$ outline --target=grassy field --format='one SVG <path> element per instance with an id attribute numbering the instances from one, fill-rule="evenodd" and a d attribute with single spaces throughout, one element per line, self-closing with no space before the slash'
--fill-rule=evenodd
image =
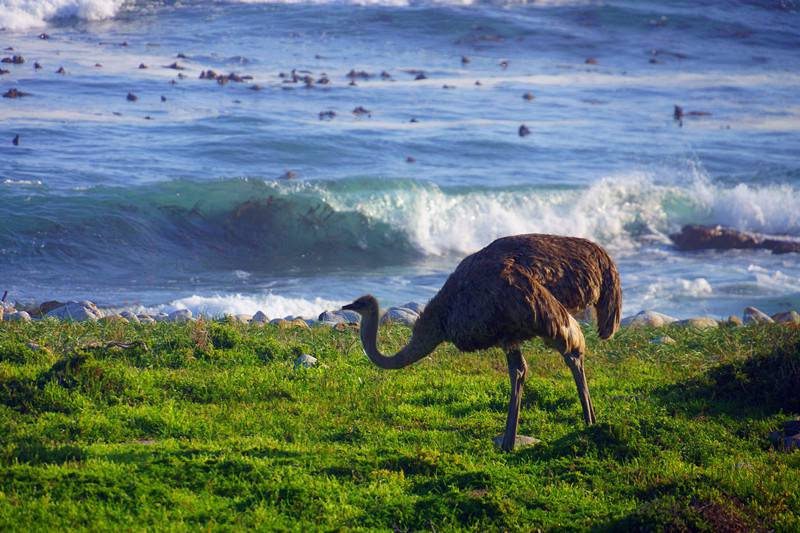
<path id="1" fill-rule="evenodd" d="M 524 394 L 520 433 L 540 438 L 543 443 L 507 455 L 490 441 L 504 429 L 509 389 L 505 358 L 499 350 L 465 355 L 445 344 L 424 361 L 401 371 L 379 371 L 363 356 L 355 329 L 285 329 L 204 322 L 185 324 L 62 323 L 47 321 L 29 324 L 0 323 L 0 530 L 240 530 L 245 527 L 266 530 L 615 530 L 800 531 L 800 454 L 773 450 L 766 435 L 800 412 L 800 329 L 773 325 L 730 328 L 704 332 L 686 329 L 622 330 L 611 341 L 600 341 L 588 328 L 588 376 L 599 424 L 585 428 L 572 377 L 558 355 L 536 340 L 524 346 L 531 373 Z M 410 333 L 405 327 L 382 327 L 382 349 L 399 348 Z M 318 367 L 293 369 L 293 360 L 303 352 L 319 358 Z M 675 345 L 656 345 L 649 340 L 667 333 L 677 341 Z M 108 341 L 144 341 L 130 348 L 107 346 Z"/>

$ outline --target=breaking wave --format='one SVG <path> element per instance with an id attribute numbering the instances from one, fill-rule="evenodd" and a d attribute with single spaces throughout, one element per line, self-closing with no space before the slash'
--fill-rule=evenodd
<path id="1" fill-rule="evenodd" d="M 614 250 L 632 250 L 646 243 L 668 243 L 668 234 L 686 223 L 724 224 L 743 230 L 800 237 L 800 191 L 788 185 L 722 187 L 702 178 L 684 186 L 657 184 L 643 174 L 607 177 L 586 188 L 543 188 L 539 187 L 481 188 L 442 187 L 429 182 L 412 180 L 359 179 L 307 182 L 268 182 L 246 179 L 209 182 L 175 181 L 139 186 L 132 189 L 101 187 L 67 193 L 0 183 L 0 214 L 7 222 L 0 230 L 0 254 L 5 260 L 37 258 L 84 265 L 118 263 L 128 265 L 158 264 L 158 257 L 182 257 L 198 267 L 263 272 L 284 269 L 300 270 L 409 263 L 426 257 L 463 255 L 477 250 L 499 236 L 531 232 L 575 235 L 590 238 Z"/>
<path id="2" fill-rule="evenodd" d="M 124 4 L 126 0 L 0 0 L 0 28 L 16 31 L 46 26 L 51 21 L 74 18 L 93 21 L 114 17 Z"/>

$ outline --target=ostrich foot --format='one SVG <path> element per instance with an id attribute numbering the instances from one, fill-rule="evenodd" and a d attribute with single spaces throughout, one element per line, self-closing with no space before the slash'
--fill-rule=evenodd
<path id="1" fill-rule="evenodd" d="M 537 444 L 542 441 L 533 437 L 522 435 L 517 435 L 515 439 L 514 445 L 514 449 L 519 449 L 531 446 Z M 492 439 L 496 446 L 502 448 L 504 437 L 505 435 L 502 434 Z"/>

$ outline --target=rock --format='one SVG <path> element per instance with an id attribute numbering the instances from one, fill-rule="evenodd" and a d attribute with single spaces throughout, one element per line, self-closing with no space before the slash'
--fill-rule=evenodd
<path id="1" fill-rule="evenodd" d="M 409 309 L 415 312 L 419 315 L 421 315 L 425 308 L 425 304 L 421 304 L 416 302 L 407 302 L 399 307 Z"/>
<path id="2" fill-rule="evenodd" d="M 399 323 L 410 327 L 414 325 L 419 316 L 416 312 L 410 309 L 402 307 L 391 307 L 382 315 L 380 322 L 382 324 L 389 322 L 394 323 Z"/>
<path id="3" fill-rule="evenodd" d="M 678 320 L 675 318 L 655 311 L 647 310 L 643 310 L 635 315 L 624 319 L 621 321 L 621 325 L 629 327 L 660 327 L 671 324 Z"/>
<path id="4" fill-rule="evenodd" d="M 310 329 L 310 327 L 304 319 L 300 318 L 293 318 L 295 319 L 288 320 L 284 319 L 278 323 L 280 329 Z"/>
<path id="5" fill-rule="evenodd" d="M 302 354 L 295 360 L 294 365 L 294 369 L 296 370 L 301 367 L 310 368 L 316 366 L 318 360 L 314 357 L 310 355 L 306 354 Z"/>
<path id="6" fill-rule="evenodd" d="M 336 324 L 340 323 L 345 324 L 360 324 L 361 316 L 356 312 L 348 310 L 336 310 L 332 311 L 325 311 L 319 315 L 318 320 L 325 323 Z"/>
<path id="7" fill-rule="evenodd" d="M 135 323 L 139 323 L 140 321 L 137 315 L 134 313 L 130 311 L 125 310 L 120 313 L 119 314 L 120 317 L 125 319 L 126 321 Z"/>
<path id="8" fill-rule="evenodd" d="M 680 233 L 670 235 L 677 248 L 683 250 L 718 249 L 724 250 L 731 249 L 757 249 L 761 248 L 771 250 L 773 254 L 800 253 L 800 242 L 787 240 L 767 239 L 731 228 L 720 226 L 687 225 L 682 228 Z"/>
<path id="9" fill-rule="evenodd" d="M 167 313 L 163 312 L 159 312 L 153 317 L 156 322 L 160 322 L 169 320 L 169 316 Z"/>
<path id="10" fill-rule="evenodd" d="M 12 322 L 31 322 L 31 317 L 27 312 L 23 311 L 16 311 L 5 316 L 4 320 Z"/>
<path id="11" fill-rule="evenodd" d="M 761 311 L 753 307 L 746 307 L 743 313 L 743 323 L 745 324 L 770 323 L 774 322 L 772 318 Z"/>
<path id="12" fill-rule="evenodd" d="M 660 336 L 650 340 L 650 343 L 658 345 L 673 345 L 677 342 L 672 338 L 668 336 L 664 335 L 665 336 Z"/>
<path id="13" fill-rule="evenodd" d="M 531 131 L 525 124 L 521 124 L 518 130 L 518 133 L 519 137 L 524 137 L 528 135 L 530 135 Z"/>
<path id="14" fill-rule="evenodd" d="M 259 310 L 252 316 L 251 320 L 251 324 L 260 324 L 262 325 L 270 321 L 266 314 Z"/>
<path id="15" fill-rule="evenodd" d="M 72 321 L 96 321 L 103 317 L 102 313 L 95 304 L 89 301 L 83 301 L 79 302 L 71 301 L 48 312 L 46 316 L 61 320 Z"/>
<path id="16" fill-rule="evenodd" d="M 149 324 L 156 323 L 156 320 L 151 316 L 147 314 L 138 314 L 137 317 L 138 321 L 143 324 Z"/>
<path id="17" fill-rule="evenodd" d="M 15 88 L 11 88 L 1 95 L 5 98 L 18 98 L 26 96 L 30 96 L 30 93 L 25 92 L 19 90 Z"/>
<path id="18" fill-rule="evenodd" d="M 4 319 L 4 315 L 5 313 L 3 307 L 0 306 L 0 321 L 1 323 Z"/>
<path id="19" fill-rule="evenodd" d="M 734 327 L 742 326 L 743 324 L 742 319 L 735 315 L 730 315 L 726 321 L 726 325 Z"/>
<path id="20" fill-rule="evenodd" d="M 717 320 L 710 317 L 696 317 L 678 321 L 674 324 L 679 326 L 695 328 L 696 329 L 710 329 L 719 327 L 719 323 Z"/>
<path id="21" fill-rule="evenodd" d="M 772 316 L 773 320 L 778 323 L 784 323 L 791 324 L 800 325 L 800 314 L 796 311 L 792 310 L 790 311 L 778 313 Z"/>
<path id="22" fill-rule="evenodd" d="M 796 450 L 800 450 L 800 420 L 791 420 L 783 423 L 783 429 L 769 434 L 769 438 L 772 442 L 775 445 L 784 451 L 789 452 Z"/>
<path id="23" fill-rule="evenodd" d="M 51 311 L 63 306 L 67 303 L 58 301 L 45 301 L 39 305 L 39 309 L 37 313 L 40 316 L 45 316 Z"/>
<path id="24" fill-rule="evenodd" d="M 193 317 L 191 310 L 187 309 L 181 309 L 169 313 L 168 317 L 168 321 L 172 322 L 183 323 L 190 321 Z"/>
<path id="25" fill-rule="evenodd" d="M 516 450 L 538 444 L 542 441 L 540 440 L 529 436 L 521 435 L 517 435 L 515 439 L 515 444 L 514 449 Z M 498 447 L 502 446 L 504 435 L 500 435 L 492 439 L 493 443 Z"/>
<path id="26" fill-rule="evenodd" d="M 98 319 L 99 322 L 106 323 L 128 323 L 129 321 L 121 316 L 117 315 L 107 315 Z"/>
<path id="27" fill-rule="evenodd" d="M 134 102 L 138 100 L 138 96 L 131 92 L 129 92 L 126 97 L 127 101 Z"/>
<path id="28" fill-rule="evenodd" d="M 237 314 L 233 316 L 234 320 L 242 324 L 249 324 L 252 319 L 252 315 L 244 314 Z"/>

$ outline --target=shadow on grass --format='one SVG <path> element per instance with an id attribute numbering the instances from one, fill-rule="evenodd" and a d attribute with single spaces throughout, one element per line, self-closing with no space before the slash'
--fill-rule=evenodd
<path id="1" fill-rule="evenodd" d="M 657 389 L 654 393 L 668 409 L 692 416 L 699 414 L 722 414 L 735 418 L 745 418 L 757 415 L 773 414 L 782 411 L 788 413 L 800 413 L 800 359 L 800 341 L 780 346 L 767 353 L 758 353 L 746 359 L 729 363 L 713 368 L 701 376 Z"/>

